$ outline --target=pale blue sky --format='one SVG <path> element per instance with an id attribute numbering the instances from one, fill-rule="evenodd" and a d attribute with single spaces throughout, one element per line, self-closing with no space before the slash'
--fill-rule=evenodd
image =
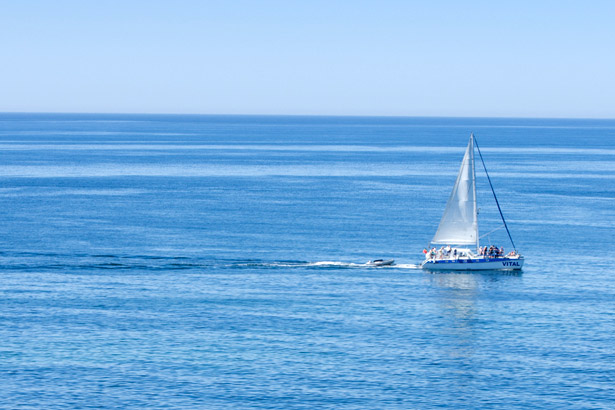
<path id="1" fill-rule="evenodd" d="M 0 16 L 0 111 L 156 113 L 459 116 L 588 117 L 615 118 L 615 1 L 338 1 L 332 0 L 288 1 L 29 1 L 2 1 Z"/>

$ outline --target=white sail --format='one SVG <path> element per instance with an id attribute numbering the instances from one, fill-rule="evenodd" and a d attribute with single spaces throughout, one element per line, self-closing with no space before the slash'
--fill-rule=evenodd
<path id="1" fill-rule="evenodd" d="M 452 191 L 439 225 L 438 229 L 431 242 L 435 244 L 466 245 L 477 244 L 478 230 L 475 181 L 473 136 L 471 136 L 469 143 L 462 162 L 456 182 Z"/>

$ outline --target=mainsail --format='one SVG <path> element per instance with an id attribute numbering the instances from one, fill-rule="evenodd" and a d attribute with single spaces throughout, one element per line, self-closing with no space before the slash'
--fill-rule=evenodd
<path id="1" fill-rule="evenodd" d="M 433 244 L 466 245 L 476 244 L 478 247 L 478 230 L 475 179 L 473 134 L 472 135 L 463 159 L 456 182 L 454 186 L 439 225 L 438 229 L 431 242 Z"/>

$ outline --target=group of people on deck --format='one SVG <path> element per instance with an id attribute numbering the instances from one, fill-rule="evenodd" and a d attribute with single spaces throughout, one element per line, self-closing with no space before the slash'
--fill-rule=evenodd
<path id="1" fill-rule="evenodd" d="M 471 257 L 471 253 L 467 255 L 465 251 L 452 248 L 450 245 L 444 246 L 437 250 L 435 247 L 428 250 L 424 249 L 424 253 L 427 259 L 457 259 L 461 257 L 467 256 Z M 499 248 L 496 246 L 492 245 L 488 247 L 486 246 L 479 248 L 479 255 L 484 257 L 491 258 L 504 257 L 505 255 L 503 246 Z M 512 256 L 516 254 L 513 250 L 508 256 Z"/>
<path id="2" fill-rule="evenodd" d="M 456 259 L 463 256 L 467 256 L 465 252 L 456 248 L 453 248 L 452 249 L 450 245 L 441 247 L 438 251 L 435 247 L 430 249 L 429 251 L 425 249 L 424 251 L 427 259 L 447 259 L 451 258 Z"/>
<path id="3" fill-rule="evenodd" d="M 505 255 L 503 246 L 499 248 L 496 246 L 491 245 L 490 247 L 485 246 L 480 248 L 480 254 L 481 256 L 494 257 L 501 257 Z"/>

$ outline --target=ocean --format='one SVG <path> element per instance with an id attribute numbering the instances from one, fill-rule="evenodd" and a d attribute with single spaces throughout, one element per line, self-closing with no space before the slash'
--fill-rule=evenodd
<path id="1" fill-rule="evenodd" d="M 0 114 L 0 409 L 120 408 L 251 409 L 606 409 L 615 407 L 615 280 L 615 120 L 443 118 L 63 114 Z M 526 257 L 522 272 L 429 273 L 417 267 L 440 220 L 471 132 L 476 136 L 517 249 Z M 482 242 L 512 249 L 503 229 L 482 169 L 477 167 L 481 233 L 489 233 Z M 374 258 L 396 259 L 396 266 L 376 268 L 364 264 Z"/>

